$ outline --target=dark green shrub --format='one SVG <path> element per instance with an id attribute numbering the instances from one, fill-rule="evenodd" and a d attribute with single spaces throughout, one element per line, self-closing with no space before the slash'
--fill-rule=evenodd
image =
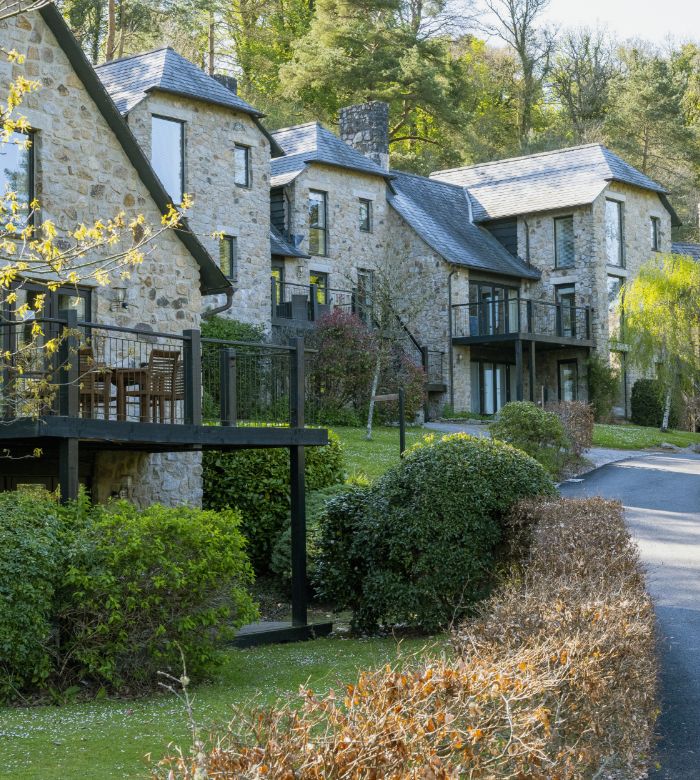
<path id="1" fill-rule="evenodd" d="M 551 474 L 556 475 L 560 472 L 570 452 L 570 446 L 562 422 L 556 414 L 545 411 L 531 402 L 511 402 L 503 406 L 496 422 L 490 427 L 493 438 L 506 442 L 530 455 L 543 465 Z"/>
<path id="2" fill-rule="evenodd" d="M 60 657 L 58 665 L 61 685 L 87 679 L 113 689 L 133 691 L 157 686 L 157 671 L 181 672 L 181 650 L 192 678 L 209 672 L 218 659 L 219 643 L 233 635 L 235 628 L 254 619 L 258 615 L 247 589 L 254 578 L 239 528 L 241 516 L 233 511 L 217 513 L 184 507 L 168 508 L 157 505 L 141 510 L 126 502 L 90 507 L 83 500 L 62 511 L 68 537 L 72 534 L 62 586 L 58 595 L 56 618 L 60 634 Z"/>
<path id="3" fill-rule="evenodd" d="M 387 393 L 396 393 L 400 387 L 404 389 L 405 417 L 407 422 L 412 422 L 418 413 L 422 410 L 425 399 L 425 373 L 422 367 L 416 365 L 403 354 L 395 363 L 385 369 L 380 381 L 380 387 Z M 398 402 L 392 401 L 375 404 L 375 424 L 384 424 L 397 422 L 399 418 L 399 407 Z"/>
<path id="4" fill-rule="evenodd" d="M 61 567 L 62 554 L 57 506 L 47 495 L 0 493 L 0 699 L 13 698 L 22 688 L 42 685 L 50 677 L 52 662 L 49 650 L 52 642 L 52 611 L 54 590 Z"/>
<path id="5" fill-rule="evenodd" d="M 286 526 L 290 505 L 289 451 L 283 448 L 204 453 L 203 462 L 204 507 L 208 509 L 238 508 L 243 516 L 241 529 L 248 542 L 248 552 L 256 572 L 260 575 L 269 571 L 273 545 Z M 315 491 L 343 481 L 344 475 L 344 460 L 339 438 L 329 430 L 329 446 L 306 448 L 306 491 Z"/>
<path id="6" fill-rule="evenodd" d="M 594 409 L 595 419 L 600 422 L 605 422 L 609 421 L 620 390 L 620 372 L 597 354 L 593 354 L 587 361 L 587 365 L 589 400 Z"/>
<path id="7" fill-rule="evenodd" d="M 663 421 L 665 398 L 664 388 L 658 380 L 650 379 L 638 379 L 633 385 L 631 397 L 631 422 L 641 426 L 652 427 L 660 427 Z M 669 424 L 669 428 L 677 428 L 680 417 L 680 404 L 678 398 L 674 396 L 671 406 Z"/>
<path id="8" fill-rule="evenodd" d="M 318 542 L 320 534 L 320 522 L 329 500 L 340 493 L 347 491 L 348 487 L 342 483 L 337 483 L 326 488 L 306 493 L 306 499 L 307 575 L 310 581 L 314 579 L 318 552 Z M 288 513 L 286 524 L 273 546 L 270 567 L 271 571 L 284 585 L 289 585 L 291 581 L 291 517 Z"/>
<path id="9" fill-rule="evenodd" d="M 381 623 L 402 623 L 432 631 L 464 615 L 475 601 L 485 596 L 490 583 L 497 547 L 502 540 L 502 518 L 520 497 L 555 494 L 554 486 L 542 467 L 529 456 L 503 443 L 456 434 L 437 440 L 432 437 L 410 449 L 402 461 L 366 490 L 355 490 L 329 500 L 322 520 L 317 575 L 319 595 L 353 611 L 355 625 L 369 631 Z"/>

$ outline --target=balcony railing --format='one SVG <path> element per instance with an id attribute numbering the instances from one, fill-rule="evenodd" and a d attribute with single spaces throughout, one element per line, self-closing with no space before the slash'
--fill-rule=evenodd
<path id="1" fill-rule="evenodd" d="M 590 340 L 590 307 L 576 307 L 567 304 L 517 298 L 510 300 L 498 300 L 452 305 L 452 338 L 490 338 L 527 335 L 583 341 Z"/>
<path id="2" fill-rule="evenodd" d="M 54 318 L 24 321 L 0 321 L 0 423 L 21 419 L 57 416 L 115 422 L 178 424 L 221 424 L 227 426 L 260 423 L 275 426 L 295 425 L 301 408 L 302 426 L 304 394 L 297 379 L 304 376 L 305 349 L 300 339 L 292 347 L 201 338 L 199 330 L 185 330 L 181 335 L 81 321 L 71 311 Z M 57 338 L 58 350 L 46 349 L 46 342 Z"/>
<path id="3" fill-rule="evenodd" d="M 271 302 L 273 322 L 293 322 L 297 324 L 303 324 L 316 322 L 323 316 L 338 308 L 350 312 L 356 312 L 355 296 L 354 291 L 320 287 L 316 285 L 306 285 L 280 281 L 278 278 L 271 277 Z"/>

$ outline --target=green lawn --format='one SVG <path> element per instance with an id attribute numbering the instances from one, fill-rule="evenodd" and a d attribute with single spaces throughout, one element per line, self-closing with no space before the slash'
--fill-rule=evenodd
<path id="1" fill-rule="evenodd" d="M 656 428 L 636 426 L 629 424 L 612 425 L 596 424 L 593 437 L 593 445 L 599 447 L 625 449 L 641 449 L 658 446 L 662 443 L 669 443 L 683 448 L 695 443 L 700 443 L 700 434 L 683 431 L 671 431 L 663 432 Z"/>
<path id="2" fill-rule="evenodd" d="M 399 429 L 395 427 L 379 427 L 373 429 L 373 441 L 367 441 L 365 437 L 367 431 L 363 428 L 343 427 L 333 427 L 343 443 L 348 472 L 350 476 L 364 475 L 372 481 L 379 476 L 400 460 L 399 445 Z M 410 446 L 424 437 L 429 432 L 421 428 L 406 428 L 406 446 Z"/>
<path id="3" fill-rule="evenodd" d="M 143 756 L 150 752 L 155 759 L 162 755 L 171 741 L 188 748 L 186 717 L 178 700 L 169 693 L 136 700 L 105 700 L 66 705 L 62 707 L 0 708 L 0 777 L 26 780 L 136 778 L 149 776 Z M 193 688 L 196 719 L 205 726 L 224 723 L 230 719 L 232 705 L 254 701 L 270 704 L 286 693 L 296 694 L 299 685 L 307 684 L 319 691 L 355 679 L 358 669 L 380 665 L 421 652 L 440 652 L 445 643 L 440 639 L 406 639 L 399 645 L 394 639 L 326 639 L 303 643 L 227 652 L 225 663 L 212 683 Z"/>

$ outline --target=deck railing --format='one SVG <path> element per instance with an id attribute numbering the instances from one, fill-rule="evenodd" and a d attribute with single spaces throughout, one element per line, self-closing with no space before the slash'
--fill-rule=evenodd
<path id="1" fill-rule="evenodd" d="M 590 307 L 581 307 L 546 301 L 516 298 L 509 300 L 496 300 L 452 305 L 452 334 L 454 338 L 476 338 L 531 334 L 536 336 L 586 340 L 590 340 Z"/>
<path id="2" fill-rule="evenodd" d="M 292 321 L 296 324 L 312 323 L 334 310 L 341 309 L 350 312 L 356 312 L 355 294 L 352 290 L 347 290 L 321 287 L 313 284 L 307 285 L 283 281 L 272 276 L 271 281 L 271 305 L 273 322 L 281 322 Z"/>
<path id="3" fill-rule="evenodd" d="M 0 321 L 0 421 L 57 415 L 72 418 L 141 423 L 241 425 L 245 424 L 292 425 L 305 398 L 303 389 L 299 397 L 297 375 L 302 375 L 306 351 L 300 338 L 289 346 L 205 339 L 195 328 L 176 334 L 81 321 L 74 312 L 64 312 L 58 318 L 22 321 Z M 56 338 L 59 350 L 46 350 L 46 342 Z"/>

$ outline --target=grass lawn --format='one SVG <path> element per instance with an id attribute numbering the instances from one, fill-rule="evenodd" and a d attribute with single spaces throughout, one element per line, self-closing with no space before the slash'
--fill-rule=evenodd
<path id="1" fill-rule="evenodd" d="M 66 705 L 61 707 L 0 708 L 0 777 L 27 780 L 57 780 L 148 777 L 144 756 L 151 752 L 154 760 L 163 755 L 171 741 L 189 747 L 185 714 L 179 701 L 169 693 L 137 700 L 104 700 Z M 324 690 L 343 682 L 352 682 L 360 668 L 382 665 L 423 651 L 439 653 L 444 646 L 443 639 L 406 639 L 399 645 L 394 639 L 323 639 L 310 642 L 227 652 L 225 663 L 211 684 L 193 688 L 196 719 L 203 725 L 223 724 L 231 718 L 231 706 L 254 701 L 269 705 L 285 693 L 295 694 L 299 685 L 307 683 L 315 689 Z"/>
<path id="2" fill-rule="evenodd" d="M 373 429 L 373 440 L 368 442 L 365 438 L 366 432 L 365 428 L 343 427 L 332 427 L 343 443 L 348 473 L 351 477 L 362 474 L 372 480 L 380 476 L 399 461 L 400 457 L 399 448 L 399 427 L 377 427 Z M 406 444 L 408 448 L 431 432 L 423 429 L 410 427 L 406 429 Z"/>
<path id="3" fill-rule="evenodd" d="M 662 443 L 669 443 L 683 448 L 695 443 L 700 443 L 700 434 L 683 431 L 671 431 L 663 432 L 656 428 L 650 427 L 644 427 L 627 424 L 612 425 L 596 424 L 594 429 L 593 442 L 594 446 L 600 447 L 622 449 L 641 449 L 658 446 Z"/>

